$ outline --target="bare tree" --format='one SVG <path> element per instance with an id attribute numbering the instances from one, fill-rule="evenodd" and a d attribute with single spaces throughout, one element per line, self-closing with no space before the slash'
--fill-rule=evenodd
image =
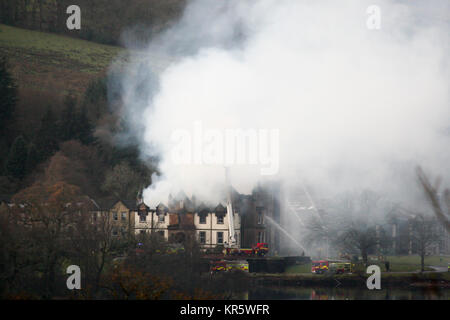
<path id="1" fill-rule="evenodd" d="M 36 267 L 32 270 L 35 274 L 42 276 L 37 276 L 38 281 L 42 281 L 42 287 L 38 294 L 46 298 L 52 298 L 56 292 L 57 287 L 56 283 L 64 283 L 61 281 L 57 281 L 62 275 L 60 267 L 63 259 L 65 258 L 68 243 L 67 232 L 72 226 L 73 222 L 72 218 L 78 213 L 79 208 L 76 204 L 81 196 L 79 188 L 62 182 L 58 182 L 53 184 L 35 184 L 17 194 L 13 198 L 14 205 L 13 214 L 20 218 L 19 224 L 27 238 L 28 243 L 25 251 L 16 252 L 24 259 L 31 259 L 31 263 Z"/>
<path id="2" fill-rule="evenodd" d="M 305 229 L 303 239 L 303 243 L 312 248 L 316 247 L 322 248 L 323 245 L 326 245 L 326 255 L 329 256 L 329 247 L 338 247 L 335 245 L 337 242 L 337 237 L 339 230 L 339 221 L 329 214 L 322 210 L 322 216 L 313 216 L 309 219 L 305 221 Z M 320 255 L 322 252 L 320 248 Z"/>
<path id="3" fill-rule="evenodd" d="M 439 241 L 439 237 L 434 231 L 435 224 L 433 220 L 422 215 L 417 215 L 411 220 L 412 226 L 412 239 L 416 246 L 419 254 L 421 258 L 421 271 L 424 272 L 424 263 L 425 257 L 430 247 L 435 244 Z"/>
<path id="4" fill-rule="evenodd" d="M 417 173 L 418 177 L 427 197 L 431 203 L 436 216 L 439 220 L 444 226 L 446 230 L 450 233 L 450 189 L 445 189 L 443 193 L 443 201 L 446 207 L 446 211 L 443 207 L 439 199 L 439 191 L 440 179 L 438 179 L 433 186 L 430 182 L 421 168 L 422 167 L 417 167 Z"/>
<path id="5" fill-rule="evenodd" d="M 359 224 L 352 224 L 339 236 L 338 241 L 339 245 L 346 251 L 352 252 L 359 251 L 366 266 L 368 265 L 368 254 L 370 250 L 376 246 L 378 242 L 376 230 L 374 227 L 368 227 L 361 223 Z"/>
<path id="6" fill-rule="evenodd" d="M 103 212 L 90 208 L 91 202 L 83 207 L 84 211 L 79 214 L 74 224 L 73 232 L 69 235 L 70 239 L 70 244 L 69 254 L 70 258 L 75 260 L 83 269 L 85 293 L 87 297 L 96 296 L 102 285 L 102 280 L 106 266 L 111 264 L 114 257 L 115 250 L 121 240 L 113 235 L 113 226 L 110 220 L 110 216 L 107 212 Z"/>
<path id="7" fill-rule="evenodd" d="M 0 206 L 0 297 L 7 298 L 17 293 L 16 288 L 23 288 L 23 279 L 22 275 L 29 274 L 29 270 L 36 266 L 39 261 L 33 253 L 33 248 L 30 244 L 30 234 L 29 229 L 24 226 L 22 216 L 18 215 L 13 209 L 8 206 Z"/>

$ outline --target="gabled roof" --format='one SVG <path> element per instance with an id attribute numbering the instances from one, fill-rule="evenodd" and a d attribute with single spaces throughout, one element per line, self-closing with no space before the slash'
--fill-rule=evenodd
<path id="1" fill-rule="evenodd" d="M 195 210 L 194 203 L 188 198 L 187 197 L 184 201 L 184 209 L 189 212 L 194 212 Z"/>
<path id="2" fill-rule="evenodd" d="M 107 198 L 103 198 L 95 200 L 96 202 L 102 210 L 109 210 L 115 205 L 119 202 L 121 202 L 130 210 L 137 211 L 138 207 L 137 206 L 136 200 L 122 199 L 120 199 L 116 197 L 105 197 Z"/>
<path id="3" fill-rule="evenodd" d="M 136 204 L 137 210 L 140 210 L 142 206 L 143 207 L 144 207 L 146 211 L 150 211 L 150 207 L 148 206 L 143 202 L 142 202 L 138 204 Z"/>
<path id="4" fill-rule="evenodd" d="M 219 204 L 214 210 L 216 213 L 219 212 L 226 212 L 226 208 L 220 203 Z"/>
<path id="5" fill-rule="evenodd" d="M 168 212 L 168 207 L 167 207 L 162 203 L 158 204 L 156 207 L 156 211 L 159 211 Z"/>
<path id="6" fill-rule="evenodd" d="M 169 200 L 168 204 L 171 211 L 175 211 L 179 213 L 194 212 L 195 210 L 195 206 L 194 202 L 190 199 L 188 197 L 183 191 L 181 191 L 174 197 L 173 198 L 170 194 L 169 196 Z M 180 205 L 182 201 L 182 206 L 180 209 Z"/>
<path id="7" fill-rule="evenodd" d="M 115 197 L 104 197 L 106 198 L 101 198 L 95 199 L 96 202 L 102 210 L 109 210 L 117 203 L 118 199 Z"/>
<path id="8" fill-rule="evenodd" d="M 202 202 L 196 209 L 195 211 L 198 213 L 207 213 L 211 212 L 211 209 L 208 207 Z"/>
<path id="9" fill-rule="evenodd" d="M 137 211 L 138 209 L 137 202 L 136 200 L 126 199 L 121 199 L 123 200 L 119 200 L 130 210 Z"/>

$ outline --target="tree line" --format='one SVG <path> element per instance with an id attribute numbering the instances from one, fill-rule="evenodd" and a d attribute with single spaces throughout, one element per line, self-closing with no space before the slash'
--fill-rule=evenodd
<path id="1" fill-rule="evenodd" d="M 412 211 L 404 208 L 398 203 L 382 201 L 382 197 L 373 191 L 365 190 L 358 194 L 350 194 L 340 195 L 330 201 L 315 215 L 306 220 L 307 231 L 302 240 L 311 248 L 315 249 L 319 248 L 319 254 L 324 255 L 323 247 L 337 255 L 358 263 L 360 256 L 362 265 L 367 266 L 371 263 L 369 255 L 374 255 L 382 259 L 389 255 L 401 255 L 416 254 L 420 256 L 421 262 L 421 271 L 425 271 L 425 257 L 439 247 L 446 231 L 441 230 L 442 226 L 439 220 L 431 214 L 426 212 Z"/>
<path id="2" fill-rule="evenodd" d="M 117 237 L 112 233 L 113 225 L 109 213 L 102 212 L 77 187 L 61 181 L 44 180 L 23 190 L 13 197 L 12 206 L 0 206 L 0 299 L 185 299 L 218 299 L 231 298 L 246 286 L 246 277 L 241 273 L 213 276 L 209 274 L 209 265 L 201 259 L 201 251 L 195 238 L 187 236 L 183 241 L 183 251 L 173 252 L 169 250 L 172 245 L 156 234 Z M 68 276 L 66 269 L 72 265 L 80 266 L 81 274 L 81 290 L 69 290 L 66 285 Z"/>
<path id="3" fill-rule="evenodd" d="M 159 32 L 180 15 L 187 0 L 131 0 L 127 1 L 113 0 L 80 0 L 76 2 L 82 13 L 82 25 L 81 30 L 73 31 L 68 30 L 66 26 L 67 15 L 66 11 L 67 7 L 74 4 L 72 1 L 64 0 L 0 0 L 0 23 L 46 32 L 51 32 L 69 35 L 83 39 L 108 44 L 117 44 L 123 31 L 130 26 L 140 26 L 135 29 L 145 41 Z"/>
<path id="4" fill-rule="evenodd" d="M 37 99 L 38 93 L 23 91 L 20 95 L 16 84 L 8 69 L 8 64 L 5 58 L 0 58 L 0 113 L 1 129 L 0 146 L 2 151 L 0 155 L 0 194 L 10 197 L 21 190 L 32 185 L 36 182 L 51 178 L 55 181 L 62 181 L 81 188 L 83 193 L 93 198 L 112 196 L 123 199 L 135 199 L 139 191 L 150 184 L 155 163 L 141 161 L 137 144 L 132 141 L 120 147 L 114 143 L 114 135 L 125 129 L 121 124 L 120 115 L 109 110 L 106 89 L 106 80 L 102 78 L 92 81 L 83 96 L 77 97 L 69 92 L 62 97 L 58 94 L 44 95 Z"/>

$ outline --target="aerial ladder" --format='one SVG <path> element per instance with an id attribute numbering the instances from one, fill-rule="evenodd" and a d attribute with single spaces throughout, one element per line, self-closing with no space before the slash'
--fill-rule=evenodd
<path id="1" fill-rule="evenodd" d="M 234 225 L 234 216 L 232 204 L 232 195 L 231 197 L 232 189 L 229 174 L 229 167 L 225 168 L 226 179 L 227 201 L 227 211 L 228 223 L 229 233 L 227 246 L 230 248 L 235 248 L 237 247 L 237 243 Z"/>

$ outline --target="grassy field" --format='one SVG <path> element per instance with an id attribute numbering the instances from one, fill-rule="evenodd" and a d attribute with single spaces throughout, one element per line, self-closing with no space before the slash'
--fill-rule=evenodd
<path id="1" fill-rule="evenodd" d="M 386 258 L 390 263 L 390 271 L 395 272 L 412 272 L 420 270 L 420 257 L 416 255 L 410 256 L 387 256 Z M 450 264 L 450 256 L 430 256 L 425 258 L 425 270 L 430 271 L 434 270 L 429 266 L 439 266 L 446 267 L 449 262 Z M 290 274 L 311 273 L 311 264 L 305 264 L 303 265 L 298 265 L 287 267 L 285 273 Z M 386 271 L 384 263 L 380 263 L 374 259 L 370 263 L 379 265 L 382 271 Z"/>
<path id="2" fill-rule="evenodd" d="M 288 266 L 285 271 L 285 273 L 290 274 L 309 273 L 311 273 L 311 265 L 309 262 L 308 264 L 298 265 Z"/>
<path id="3" fill-rule="evenodd" d="M 388 256 L 386 257 L 388 261 L 392 264 L 403 265 L 420 265 L 420 256 L 416 255 L 411 255 L 413 256 Z M 434 266 L 447 266 L 448 263 L 450 263 L 450 256 L 429 256 L 425 257 L 425 265 Z"/>
<path id="4" fill-rule="evenodd" d="M 111 62 L 123 49 L 68 37 L 47 33 L 32 31 L 8 26 L 0 24 L 0 53 L 8 57 L 13 73 L 20 87 L 46 89 L 59 91 L 79 93 L 83 92 L 90 80 L 103 74 L 107 69 Z"/>

